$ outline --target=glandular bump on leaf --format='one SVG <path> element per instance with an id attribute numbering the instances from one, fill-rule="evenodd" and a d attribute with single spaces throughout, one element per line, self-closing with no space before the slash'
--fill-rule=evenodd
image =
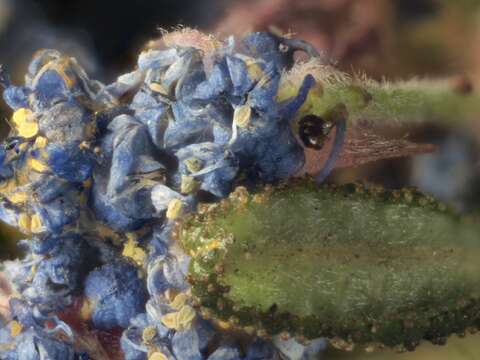
<path id="1" fill-rule="evenodd" d="M 284 332 L 309 338 L 324 336 L 362 344 L 378 343 L 389 346 L 401 346 L 412 350 L 423 338 L 436 343 L 450 335 L 479 325 L 480 314 L 478 273 L 480 269 L 478 261 L 480 226 L 474 222 L 469 223 L 446 210 L 441 204 L 412 190 L 388 191 L 375 187 L 369 189 L 356 185 L 336 187 L 328 186 L 319 187 L 309 180 L 297 180 L 262 192 L 251 193 L 241 188 L 234 192 L 229 200 L 215 206 L 203 207 L 199 213 L 186 219 L 177 229 L 178 239 L 193 258 L 190 273 L 194 293 L 202 305 L 222 321 L 234 320 L 241 327 L 255 326 L 257 330 L 273 335 Z"/>

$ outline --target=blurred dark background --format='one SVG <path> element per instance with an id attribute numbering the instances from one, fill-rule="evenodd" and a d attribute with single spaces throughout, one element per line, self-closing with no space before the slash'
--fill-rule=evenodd
<path id="1" fill-rule="evenodd" d="M 132 67 L 138 51 L 146 41 L 159 36 L 159 29 L 171 29 L 179 24 L 221 34 L 240 34 L 252 30 L 267 30 L 272 27 L 285 32 L 291 32 L 331 52 L 345 69 L 365 70 L 375 76 L 385 75 L 389 76 L 455 73 L 462 69 L 470 60 L 466 58 L 466 46 L 475 34 L 478 0 L 296 0 L 138 0 L 133 2 L 125 0 L 0 0 L 0 41 L 1 61 L 12 69 L 16 79 L 21 80 L 21 74 L 33 51 L 43 47 L 54 47 L 67 52 L 76 57 L 91 74 L 105 81 L 111 80 L 115 75 Z"/>
<path id="2" fill-rule="evenodd" d="M 254 30 L 271 30 L 291 33 L 326 51 L 338 61 L 338 65 L 343 71 L 364 73 L 373 78 L 405 79 L 414 76 L 448 77 L 462 76 L 476 91 L 480 78 L 480 0 L 215 0 L 0 0 L 0 61 L 10 72 L 14 81 L 21 84 L 28 63 L 33 53 L 40 48 L 56 48 L 76 58 L 92 77 L 108 82 L 135 66 L 136 56 L 145 43 L 160 36 L 160 28 L 170 30 L 179 25 L 193 27 L 222 36 L 229 34 L 239 35 Z M 380 183 L 393 188 L 414 185 L 465 212 L 477 211 L 480 207 L 480 171 L 479 160 L 480 126 L 464 129 L 444 129 L 434 125 L 410 130 L 410 135 L 415 139 L 440 145 L 437 154 L 419 156 L 409 159 L 386 160 L 351 170 L 335 173 L 333 179 L 337 181 L 350 181 L 358 179 Z M 403 355 L 400 359 L 480 359 L 478 336 L 466 339 L 450 341 L 446 349 L 424 345 L 413 355 Z M 19 236 L 10 229 L 0 226 L 0 258 L 14 257 L 16 253 L 12 240 Z M 331 356 L 347 359 L 364 359 L 365 354 L 343 355 L 331 350 Z M 0 100 L 0 116 L 4 120 L 12 114 Z M 393 353 L 367 356 L 368 359 L 394 359 Z M 8 134 L 8 127 L 5 121 L 0 121 L 0 139 Z"/>
<path id="3" fill-rule="evenodd" d="M 103 80 L 131 67 L 135 60 L 135 54 L 144 42 L 159 35 L 159 27 L 170 28 L 179 24 L 204 28 L 212 26 L 221 15 L 222 9 L 228 2 L 215 0 L 201 1 L 177 0 L 97 1 L 90 0 L 0 0 L 0 26 L 2 30 L 0 37 L 0 46 L 3 62 L 9 65 L 28 61 L 29 53 L 40 47 L 52 46 L 70 52 L 77 57 L 88 70 Z"/>

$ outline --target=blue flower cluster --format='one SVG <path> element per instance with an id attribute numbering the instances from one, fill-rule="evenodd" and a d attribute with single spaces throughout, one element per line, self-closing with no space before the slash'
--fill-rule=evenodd
<path id="1" fill-rule="evenodd" d="M 80 317 L 93 329 L 108 331 L 122 328 L 121 347 L 127 360 L 273 359 L 280 355 L 290 359 L 306 359 L 326 345 L 322 339 L 305 346 L 293 340 L 266 341 L 258 338 L 246 345 L 222 334 L 208 321 L 198 315 L 189 296 L 189 284 L 185 281 L 190 259 L 170 239 L 172 223 L 184 213 L 195 211 L 199 199 L 219 199 L 228 195 L 235 185 L 273 183 L 292 176 L 303 167 L 304 151 L 292 130 L 292 122 L 315 83 L 313 76 L 306 75 L 295 96 L 285 101 L 277 100 L 281 77 L 294 64 L 293 53 L 299 49 L 314 57 L 319 55 L 311 46 L 301 41 L 282 38 L 268 33 L 253 33 L 238 41 L 232 38 L 223 43 L 216 43 L 215 50 L 208 53 L 197 48 L 177 46 L 147 49 L 140 54 L 137 68 L 109 85 L 90 79 L 74 59 L 53 50 L 38 51 L 29 67 L 23 86 L 13 86 L 2 68 L 0 77 L 4 100 L 14 111 L 11 121 L 12 132 L 0 148 L 0 219 L 31 237 L 23 242 L 26 255 L 24 259 L 6 263 L 7 272 L 19 298 L 11 301 L 12 319 L 0 332 L 0 359 L 87 359 L 86 349 L 79 349 L 72 339 L 75 335 L 68 325 L 53 317 L 54 328 L 45 327 L 47 317 L 72 305 L 76 298 L 83 302 Z"/>
<path id="2" fill-rule="evenodd" d="M 75 350 L 73 346 L 74 340 L 74 335 L 68 325 L 60 320 L 56 317 L 49 317 L 42 315 L 38 308 L 34 307 L 26 301 L 18 299 L 14 299 L 10 301 L 11 314 L 12 320 L 8 325 L 0 330 L 0 355 L 1 359 L 9 360 L 32 359 L 55 359 L 78 360 L 86 360 L 90 359 L 87 353 Z"/>

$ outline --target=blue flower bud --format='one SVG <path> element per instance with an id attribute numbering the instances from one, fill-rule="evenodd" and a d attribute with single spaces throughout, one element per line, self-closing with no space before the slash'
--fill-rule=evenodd
<path id="1" fill-rule="evenodd" d="M 124 262 L 117 261 L 113 263 L 107 264 L 93 271 L 87 276 L 84 287 L 85 295 L 93 311 L 91 319 L 95 328 L 107 330 L 118 326 L 126 328 L 129 324 L 131 318 L 145 310 L 144 309 L 146 298 L 146 290 L 143 280 L 138 277 L 137 269 L 133 266 Z"/>
<path id="2" fill-rule="evenodd" d="M 199 340 L 197 332 L 192 328 L 183 331 L 179 331 L 175 333 L 172 339 L 172 346 L 173 352 L 177 360 L 202 360 L 203 358 L 200 352 L 199 345 Z"/>
<path id="3" fill-rule="evenodd" d="M 0 181 L 2 181 L 9 178 L 13 176 L 13 168 L 11 164 L 7 161 L 7 155 L 8 151 L 5 145 L 3 144 L 1 145 L 0 146 Z"/>
<path id="4" fill-rule="evenodd" d="M 149 326 L 149 322 L 145 313 L 142 313 L 131 319 L 130 326 L 122 333 L 121 342 L 121 347 L 123 351 L 125 356 L 125 360 L 147 360 L 148 347 L 142 342 L 142 334 L 144 329 Z"/>
<path id="5" fill-rule="evenodd" d="M 50 359 L 54 360 L 69 359 L 74 360 L 82 353 L 76 353 L 73 344 L 73 334 L 70 328 L 56 317 L 49 317 L 45 316 L 35 307 L 22 300 L 16 299 L 10 300 L 10 307 L 13 321 L 8 324 L 0 330 L 0 358 L 10 360 L 37 359 Z M 51 328 L 46 326 L 48 320 L 55 327 Z M 60 331 L 62 335 L 60 338 Z"/>
<path id="6" fill-rule="evenodd" d="M 8 86 L 3 93 L 3 98 L 7 104 L 11 109 L 16 110 L 20 108 L 29 108 L 28 96 L 30 95 L 30 91 L 26 87 L 20 86 Z"/>
<path id="7" fill-rule="evenodd" d="M 218 97 L 223 94 L 227 94 L 231 93 L 233 85 L 232 81 L 230 78 L 229 69 L 226 61 L 225 60 L 217 62 L 213 67 L 212 70 L 209 74 L 207 80 L 199 84 L 196 89 L 192 96 L 193 99 L 208 101 L 214 100 Z"/>
<path id="8" fill-rule="evenodd" d="M 60 237 L 50 236 L 41 241 L 26 242 L 27 248 L 31 252 L 24 260 L 8 262 L 5 264 L 8 271 L 8 275 L 16 289 L 29 301 L 44 310 L 58 310 L 71 304 L 73 293 L 79 289 L 81 279 L 85 271 L 85 258 L 87 247 L 82 238 L 74 233 Z"/>
<path id="9" fill-rule="evenodd" d="M 40 109 L 46 109 L 59 102 L 67 100 L 69 89 L 63 77 L 57 71 L 53 70 L 47 70 L 38 76 L 38 77 L 33 85 L 33 92 L 36 104 Z"/>
<path id="10" fill-rule="evenodd" d="M 40 131 L 43 133 L 50 143 L 61 144 L 65 146 L 71 144 L 79 145 L 83 141 L 89 141 L 93 135 L 93 131 L 94 126 L 92 114 L 86 109 L 75 101 L 71 100 L 59 103 L 47 109 L 38 119 Z"/>
<path id="11" fill-rule="evenodd" d="M 92 154 L 87 150 L 80 149 L 79 143 L 73 143 L 72 145 L 66 146 L 55 144 L 50 144 L 47 146 L 48 158 L 48 164 L 56 175 L 71 182 L 83 182 L 91 176 L 93 164 L 93 159 Z"/>
<path id="12" fill-rule="evenodd" d="M 155 160 L 155 149 L 150 139 L 146 126 L 129 115 L 122 115 L 115 118 L 110 124 L 108 129 L 112 132 L 111 136 L 105 137 L 102 149 L 105 149 L 105 155 L 110 157 L 104 160 L 102 164 L 96 168 L 94 175 L 94 185 L 92 195 L 93 205 L 98 219 L 117 229 L 134 229 L 155 217 L 155 211 L 151 199 L 151 189 L 158 182 L 162 180 L 162 173 L 164 166 L 159 162 Z"/>
<path id="13" fill-rule="evenodd" d="M 30 328 L 25 330 L 11 341 L 7 343 L 0 343 L 0 358 L 8 360 L 21 360 L 26 359 L 31 360 L 41 359 L 62 360 L 75 360 L 75 352 L 72 345 L 62 341 L 36 328 Z"/>
<path id="14" fill-rule="evenodd" d="M 149 263 L 147 271 L 148 275 L 147 280 L 147 286 L 149 293 L 153 296 L 160 294 L 170 288 L 182 291 L 187 289 L 188 285 L 185 279 L 188 270 L 189 260 L 187 256 L 185 259 L 178 259 L 172 256 L 168 256 L 164 258 L 160 257 Z"/>
<path id="15" fill-rule="evenodd" d="M 238 162 L 235 156 L 227 149 L 223 146 L 213 143 L 199 143 L 183 147 L 174 154 L 178 158 L 179 164 L 178 173 L 175 175 L 177 183 L 181 183 L 181 175 L 186 175 L 191 176 L 200 182 L 201 189 L 209 192 L 219 197 L 225 197 L 231 190 L 232 184 L 238 170 Z M 197 168 L 190 166 L 191 162 L 198 163 Z"/>

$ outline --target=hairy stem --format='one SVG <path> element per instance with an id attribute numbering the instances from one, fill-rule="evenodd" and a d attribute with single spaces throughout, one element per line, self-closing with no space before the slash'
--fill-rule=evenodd
<path id="1" fill-rule="evenodd" d="M 381 125 L 416 125 L 424 123 L 436 123 L 446 126 L 458 126 L 475 119 L 480 113 L 480 93 L 473 91 L 463 91 L 450 80 L 426 80 L 415 79 L 407 81 L 390 82 L 386 81 L 379 82 L 362 77 L 351 77 L 328 66 L 307 63 L 302 65 L 298 65 L 289 73 L 284 76 L 282 85 L 278 97 L 282 99 L 293 96 L 299 85 L 301 77 L 309 73 L 313 75 L 317 81 L 318 91 L 312 91 L 302 109 L 303 113 L 311 113 L 321 116 L 340 103 L 345 104 L 349 113 L 349 123 L 354 123 L 359 120 L 367 120 L 375 122 Z"/>

